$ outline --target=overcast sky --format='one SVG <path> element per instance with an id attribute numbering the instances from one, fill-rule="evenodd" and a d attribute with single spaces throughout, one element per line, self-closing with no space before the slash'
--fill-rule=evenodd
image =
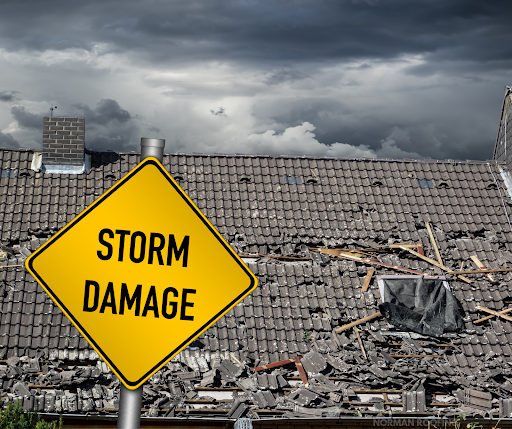
<path id="1" fill-rule="evenodd" d="M 0 5 L 0 147 L 42 147 L 42 116 L 49 116 L 52 103 L 57 106 L 53 116 L 84 116 L 86 120 L 86 146 L 98 150 L 139 150 L 140 137 L 166 138 L 166 152 L 245 153 L 355 157 L 491 159 L 506 85 L 512 85 L 512 1 L 452 0 L 141 0 L 91 0 L 80 2 L 53 0 L 1 0 Z"/>

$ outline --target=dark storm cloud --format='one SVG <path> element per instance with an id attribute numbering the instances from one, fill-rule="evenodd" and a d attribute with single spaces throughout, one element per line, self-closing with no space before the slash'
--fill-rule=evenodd
<path id="1" fill-rule="evenodd" d="M 295 99 L 265 100 L 255 103 L 253 115 L 265 122 L 271 121 L 281 125 L 282 129 L 297 126 L 302 120 L 316 125 L 315 133 L 317 140 L 328 145 L 338 142 L 350 144 L 354 146 L 365 145 L 378 153 L 383 142 L 390 141 L 405 152 L 417 153 L 425 158 L 444 159 L 479 159 L 486 160 L 492 158 L 494 141 L 498 126 L 500 105 L 496 103 L 495 94 L 476 88 L 469 94 L 459 94 L 459 98 L 448 91 L 443 95 L 433 96 L 434 101 L 425 97 L 422 91 L 416 91 L 409 102 L 412 107 L 390 103 L 386 107 L 356 104 L 353 99 L 341 100 L 326 97 L 320 98 L 304 97 L 298 103 Z M 385 94 L 375 93 L 376 97 L 386 98 Z M 500 88 L 496 88 L 496 93 L 501 93 Z M 482 120 L 483 115 L 491 120 Z M 466 103 L 461 103 L 462 96 Z"/>
<path id="2" fill-rule="evenodd" d="M 129 112 L 121 108 L 117 101 L 110 99 L 102 99 L 94 109 L 92 109 L 88 106 L 83 104 L 74 104 L 73 108 L 81 113 L 85 118 L 88 123 L 93 124 L 106 125 L 113 121 L 116 121 L 120 123 L 125 123 L 131 120 L 131 116 Z"/>
<path id="3" fill-rule="evenodd" d="M 160 133 L 159 129 L 150 124 L 146 124 L 141 117 L 132 115 L 120 106 L 116 100 L 108 99 L 102 99 L 97 103 L 96 107 L 92 108 L 84 104 L 75 104 L 67 111 L 63 109 L 58 116 L 85 117 L 86 131 L 86 146 L 91 149 L 102 150 L 116 150 L 120 151 L 137 149 L 143 132 Z M 37 141 L 41 135 L 43 127 L 43 118 L 48 113 L 36 114 L 29 111 L 23 106 L 14 106 L 10 109 L 12 115 L 21 128 L 28 131 L 24 138 Z M 19 147 L 18 141 L 9 133 L 4 134 L 0 133 L 0 146 L 7 147 Z"/>
<path id="4" fill-rule="evenodd" d="M 0 17 L 0 46 L 6 51 L 31 54 L 50 50 L 83 49 L 97 59 L 105 53 L 115 53 L 130 66 L 149 73 L 162 70 L 183 71 L 185 83 L 190 69 L 205 70 L 206 77 L 209 64 L 226 65 L 275 93 L 255 97 L 252 112 L 257 125 L 275 124 L 278 133 L 306 122 L 314 124 L 317 140 L 328 145 L 337 142 L 368 146 L 377 152 L 384 142 L 392 142 L 404 151 L 434 158 L 487 159 L 492 154 L 503 88 L 512 68 L 512 2 L 486 2 L 479 0 L 260 0 L 140 0 L 94 0 L 78 3 L 67 0 L 23 0 L 2 5 Z M 87 118 L 89 145 L 105 149 L 136 147 L 142 122 L 138 116 L 122 109 L 115 100 L 104 99 L 95 108 L 75 103 L 74 112 Z M 409 66 L 396 72 L 373 96 L 393 99 L 397 93 L 405 94 L 399 101 L 374 105 L 367 99 L 346 99 L 338 86 L 324 97 L 312 95 L 316 88 L 319 93 L 340 81 L 321 82 L 321 69 L 339 67 L 339 73 L 359 67 L 362 76 L 353 73 L 342 85 L 358 89 L 364 98 L 370 93 L 365 86 L 375 76 L 371 68 L 409 61 Z M 208 97 L 192 83 L 181 88 L 169 88 L 164 79 L 154 85 L 170 98 L 188 95 L 191 103 Z M 11 112 L 21 126 L 34 129 L 34 117 L 22 108 Z M 420 83 L 424 92 L 402 85 L 401 79 Z M 94 68 L 84 61 L 80 66 L 86 74 L 109 68 Z M 14 94 L 0 93 L 0 101 L 9 101 Z M 212 114 L 223 117 L 225 112 L 213 109 Z"/>
<path id="5" fill-rule="evenodd" d="M 23 128 L 42 129 L 43 120 L 44 114 L 36 114 L 29 112 L 22 106 L 13 106 L 11 109 L 11 113 L 22 129 Z"/>
<path id="6" fill-rule="evenodd" d="M 83 104 L 74 104 L 72 107 L 73 112 L 79 116 L 85 116 L 86 132 L 86 144 L 88 148 L 99 150 L 112 150 L 123 151 L 132 149 L 136 149 L 137 141 L 141 136 L 138 124 L 135 122 L 135 118 L 126 110 L 122 108 L 116 100 L 110 99 L 101 99 L 95 108 L 91 108 L 87 105 Z"/>
<path id="7" fill-rule="evenodd" d="M 511 61 L 512 31 L 508 21 L 512 13 L 512 2 L 483 2 L 479 0 L 416 0 L 363 1 L 317 0 L 246 1 L 232 0 L 149 1 L 129 2 L 117 0 L 102 2 L 71 3 L 66 1 L 50 0 L 43 3 L 28 0 L 10 3 L 2 8 L 0 20 L 0 36 L 9 50 L 30 49 L 54 49 L 77 48 L 90 49 L 94 43 L 106 42 L 123 51 L 137 51 L 153 61 L 176 61 L 186 57 L 187 61 L 222 60 L 238 59 L 252 62 L 321 61 L 338 60 L 344 58 L 393 58 L 405 54 L 428 54 L 433 59 L 484 61 L 491 67 L 504 65 L 493 61 L 507 58 L 506 65 Z"/>
<path id="8" fill-rule="evenodd" d="M 0 101 L 6 102 L 10 102 L 17 101 L 19 98 L 14 94 L 18 94 L 20 92 L 16 91 L 0 91 Z"/>
<path id="9" fill-rule="evenodd" d="M 9 133 L 5 133 L 0 132 L 0 147 L 14 148 L 18 148 L 20 146 L 18 141 Z"/>

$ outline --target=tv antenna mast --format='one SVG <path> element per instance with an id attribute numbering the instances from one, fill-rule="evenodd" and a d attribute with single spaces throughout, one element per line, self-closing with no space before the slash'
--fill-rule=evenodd
<path id="1" fill-rule="evenodd" d="M 52 117 L 53 110 L 58 108 L 56 107 L 58 106 L 53 106 L 53 103 L 50 108 L 50 117 Z"/>

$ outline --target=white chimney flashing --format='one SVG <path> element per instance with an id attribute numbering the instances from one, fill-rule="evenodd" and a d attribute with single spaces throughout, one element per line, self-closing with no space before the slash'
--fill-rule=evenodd
<path id="1" fill-rule="evenodd" d="M 91 155 L 86 153 L 85 155 L 84 164 L 79 166 L 73 165 L 44 165 L 42 162 L 43 156 L 41 152 L 34 152 L 31 164 L 31 170 L 37 172 L 41 172 L 47 174 L 80 174 L 89 173 L 91 170 Z"/>

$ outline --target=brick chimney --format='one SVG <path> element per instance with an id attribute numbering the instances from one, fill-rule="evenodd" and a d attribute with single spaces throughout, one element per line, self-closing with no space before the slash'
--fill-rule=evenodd
<path id="1" fill-rule="evenodd" d="M 61 167 L 84 166 L 85 160 L 85 119 L 82 117 L 78 118 L 62 117 L 44 117 L 43 126 L 43 152 L 42 163 L 46 166 L 59 166 Z"/>

